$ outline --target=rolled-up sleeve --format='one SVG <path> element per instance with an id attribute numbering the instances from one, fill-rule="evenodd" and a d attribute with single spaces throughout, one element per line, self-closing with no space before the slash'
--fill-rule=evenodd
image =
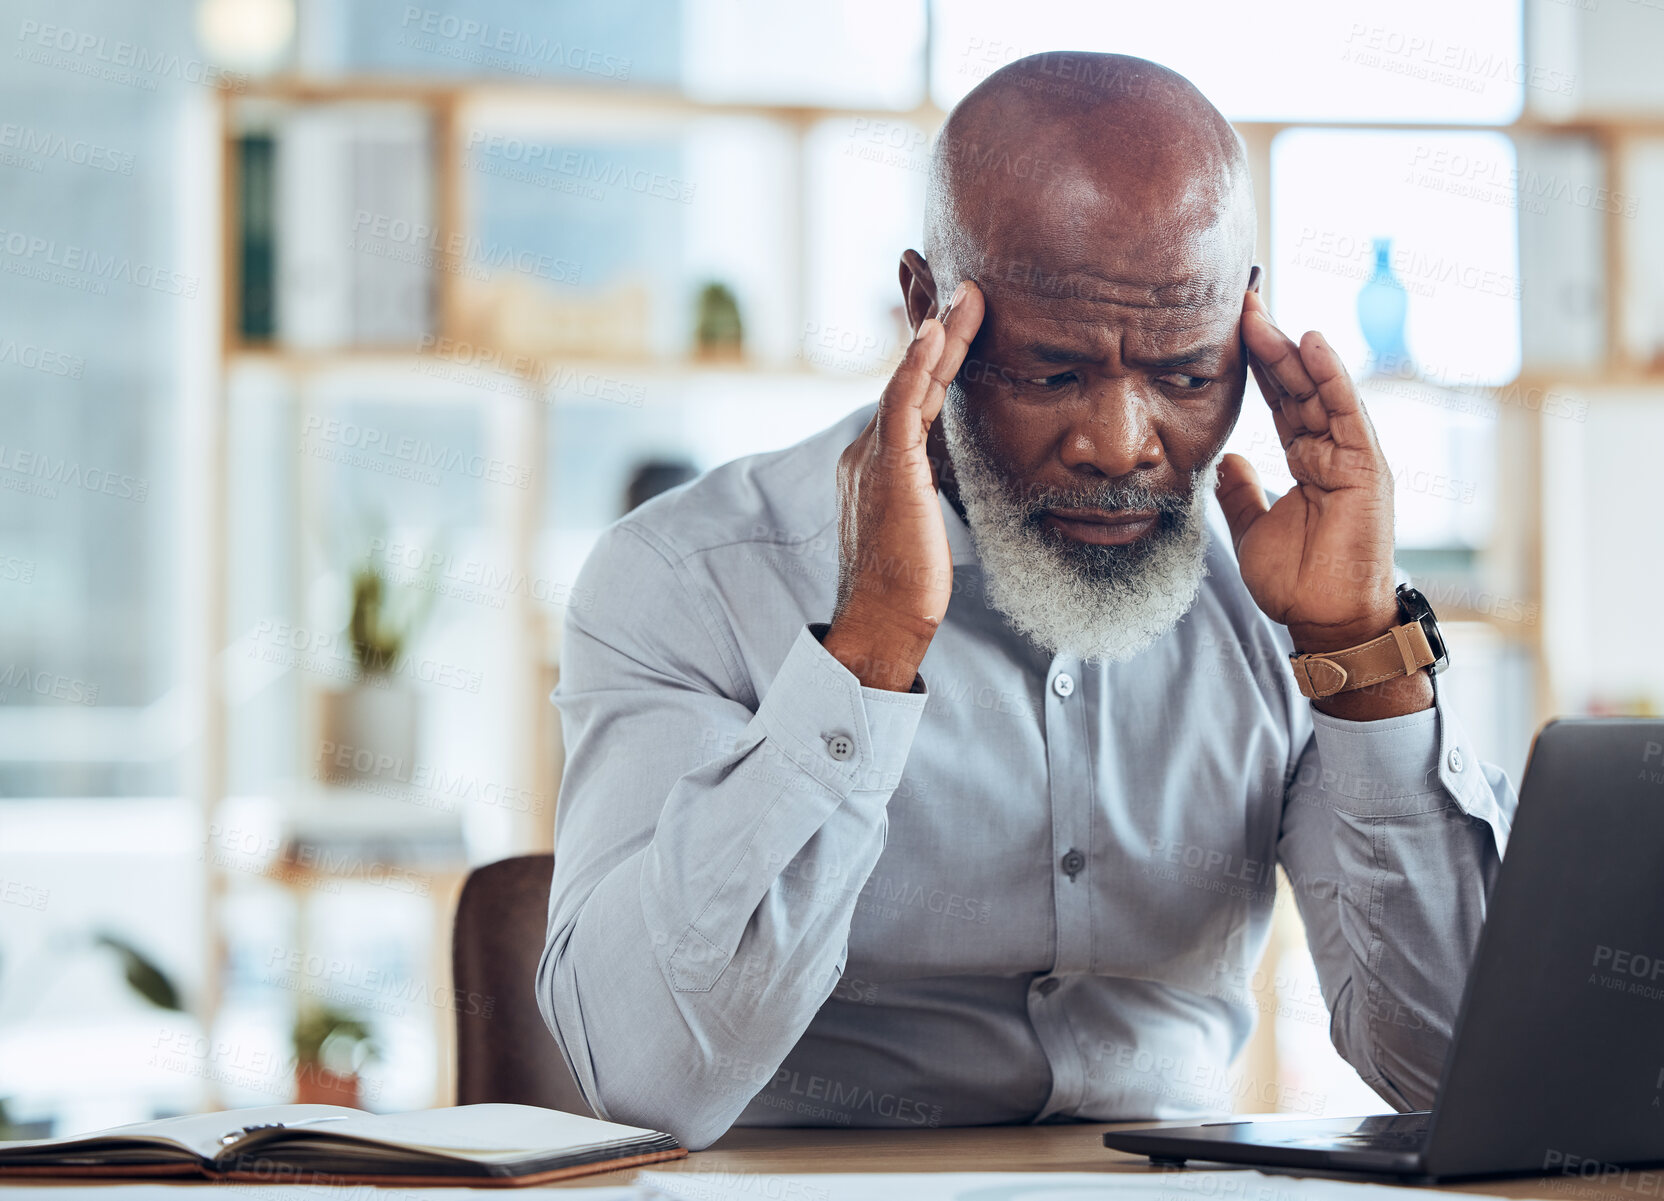
<path id="1" fill-rule="evenodd" d="M 1365 722 L 1346 721 L 1311 710 L 1312 728 L 1286 790 L 1278 856 L 1291 882 L 1331 1016 L 1331 1038 L 1337 1049 L 1377 1093 L 1400 1110 L 1428 1108 L 1434 1096 L 1484 916 L 1488 893 L 1505 849 L 1517 797 L 1504 772 L 1481 760 L 1460 723 L 1438 691 L 1433 708 L 1401 717 Z"/>
<path id="2" fill-rule="evenodd" d="M 796 1043 L 845 970 L 850 923 L 860 892 L 886 842 L 886 804 L 900 779 L 927 695 L 868 690 L 820 644 L 824 627 L 801 626 L 773 678 L 752 698 L 733 643 L 684 561 L 627 523 L 610 529 L 587 562 L 574 593 L 607 600 L 567 619 L 557 692 L 567 748 L 546 943 L 536 981 L 540 1007 L 588 1103 L 604 1118 L 666 1130 L 692 1149 L 723 1134 Z"/>

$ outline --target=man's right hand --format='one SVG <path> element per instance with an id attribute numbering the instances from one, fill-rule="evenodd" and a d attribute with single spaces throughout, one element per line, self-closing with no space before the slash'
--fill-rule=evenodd
<path id="1" fill-rule="evenodd" d="M 838 464 L 840 566 L 837 607 L 822 645 L 867 687 L 907 692 L 911 687 L 919 665 L 945 613 L 952 589 L 952 563 L 926 438 L 983 319 L 983 299 L 975 283 L 962 282 L 941 318 L 924 318 L 882 396 L 873 419 L 843 453 Z"/>

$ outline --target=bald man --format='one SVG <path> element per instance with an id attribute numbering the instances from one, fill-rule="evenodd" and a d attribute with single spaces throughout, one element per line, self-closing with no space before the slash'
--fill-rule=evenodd
<path id="1" fill-rule="evenodd" d="M 1281 997 L 1279 1014 L 1322 1024 L 1365 1081 L 1398 1110 L 1430 1103 L 1516 799 L 1503 773 L 1483 763 L 1434 686 L 1429 638 L 1394 595 L 1392 476 L 1345 368 L 1320 334 L 1286 338 L 1257 297 L 1252 192 L 1236 135 L 1185 79 L 1145 60 L 1099 55 L 1038 55 L 995 72 L 952 112 L 934 150 L 923 253 L 903 254 L 899 280 L 915 336 L 878 404 L 789 449 L 733 462 L 646 504 L 603 534 L 579 581 L 605 604 L 569 616 L 557 693 L 568 747 L 539 1003 L 584 1096 L 599 1116 L 665 1130 L 698 1149 L 734 1125 L 909 1126 L 1186 1117 L 1241 1109 L 1325 1111 L 1326 1098 L 1230 1066 L 1252 1029 L 1280 864 L 1303 916 L 1321 986 Z M 1269 504 L 1247 462 L 1223 453 L 1253 370 L 1299 486 Z"/>

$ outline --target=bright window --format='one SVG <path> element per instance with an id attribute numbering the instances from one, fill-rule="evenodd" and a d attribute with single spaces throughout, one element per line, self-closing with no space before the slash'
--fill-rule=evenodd
<path id="1" fill-rule="evenodd" d="M 1184 74 L 1233 120 L 1408 121 L 1506 123 L 1518 116 L 1526 88 L 1563 88 L 1569 78 L 1528 64 L 1523 58 L 1520 7 L 1516 0 L 1403 0 L 1390 6 L 1356 0 L 1286 0 L 1272 10 L 1237 0 L 1172 0 L 1157 4 L 1039 0 L 1014 7 L 991 0 L 956 0 L 934 6 L 932 97 L 946 109 L 995 69 L 1024 55 L 1055 50 L 1118 52 L 1153 59 Z"/>

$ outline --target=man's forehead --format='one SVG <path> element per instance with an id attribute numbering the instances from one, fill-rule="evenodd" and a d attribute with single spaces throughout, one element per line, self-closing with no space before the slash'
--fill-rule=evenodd
<path id="1" fill-rule="evenodd" d="M 989 341 L 1008 347 L 1041 340 L 1058 346 L 1094 342 L 1113 330 L 1137 340 L 1175 346 L 1229 338 L 1240 314 L 1245 280 L 1234 279 L 1235 272 L 1210 278 L 1199 277 L 1155 287 L 1081 274 L 1066 278 L 1056 276 L 1040 283 L 997 280 L 990 275 L 971 275 L 983 290 L 985 304 L 984 329 Z"/>
<path id="2" fill-rule="evenodd" d="M 1038 317 L 1055 316 L 1060 319 L 1092 315 L 1119 320 L 1157 321 L 1211 320 L 1217 310 L 1233 311 L 1241 306 L 1247 271 L 1212 264 L 1193 273 L 1165 279 L 1130 279 L 1084 270 L 1053 270 L 1031 261 L 985 259 L 969 265 L 962 274 L 980 286 L 987 305 Z"/>
<path id="3" fill-rule="evenodd" d="M 1145 176 L 1106 173 L 1100 164 L 1085 164 L 1040 188 L 991 186 L 953 206 L 953 257 L 961 275 L 976 280 L 993 303 L 1002 295 L 1045 301 L 1080 301 L 1134 309 L 1181 309 L 1241 302 L 1254 235 L 1245 194 L 1218 191 L 1217 180 L 1159 180 Z"/>
<path id="4" fill-rule="evenodd" d="M 980 237 L 969 254 L 956 254 L 960 274 L 977 282 L 992 304 L 1004 299 L 1038 305 L 1053 302 L 1093 304 L 1122 308 L 1169 309 L 1210 308 L 1222 303 L 1239 305 L 1247 280 L 1247 248 L 1222 224 L 1203 230 L 1118 229 L 1105 235 L 1089 229 L 1047 231 L 1044 226 L 1028 229 L 1021 238 Z"/>

